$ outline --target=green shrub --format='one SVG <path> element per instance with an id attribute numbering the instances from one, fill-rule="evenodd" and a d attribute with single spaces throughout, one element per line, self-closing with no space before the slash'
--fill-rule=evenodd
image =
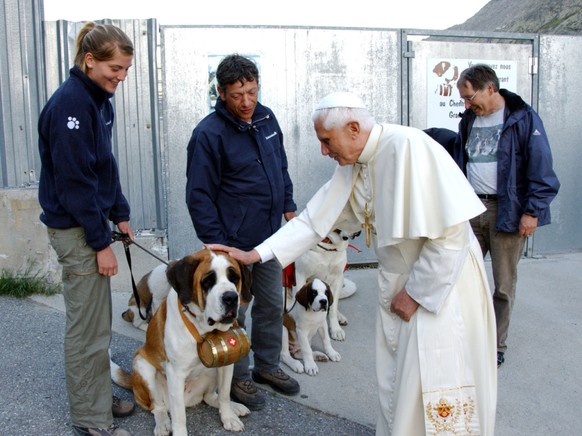
<path id="1" fill-rule="evenodd" d="M 33 272 L 31 265 L 25 270 L 21 272 L 14 272 L 3 270 L 0 273 L 0 296 L 10 296 L 20 298 L 24 298 L 34 294 L 49 295 L 54 295 L 60 293 L 61 289 L 61 284 L 51 284 L 47 278 L 47 275 L 39 272 Z"/>

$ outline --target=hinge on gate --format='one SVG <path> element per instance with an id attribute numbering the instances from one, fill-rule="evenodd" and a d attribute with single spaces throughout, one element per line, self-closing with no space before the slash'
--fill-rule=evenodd
<path id="1" fill-rule="evenodd" d="M 415 53 L 414 50 L 409 50 L 411 51 L 407 51 L 403 52 L 403 57 L 406 58 L 413 58 L 415 57 Z"/>
<path id="2" fill-rule="evenodd" d="M 538 57 L 530 57 L 529 60 L 529 71 L 531 75 L 537 75 L 538 73 Z"/>

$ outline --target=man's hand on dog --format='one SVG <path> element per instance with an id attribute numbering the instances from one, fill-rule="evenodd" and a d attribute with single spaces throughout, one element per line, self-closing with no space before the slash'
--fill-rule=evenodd
<path id="1" fill-rule="evenodd" d="M 203 244 L 206 248 L 212 251 L 219 251 L 227 253 L 230 256 L 246 265 L 254 264 L 261 261 L 259 254 L 256 250 L 246 251 L 240 250 L 240 249 L 220 244 Z"/>

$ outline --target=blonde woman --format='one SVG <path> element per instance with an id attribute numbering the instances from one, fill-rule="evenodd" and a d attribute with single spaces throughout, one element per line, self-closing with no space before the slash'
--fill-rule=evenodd
<path id="1" fill-rule="evenodd" d="M 117 258 L 110 246 L 112 241 L 110 221 L 133 240 L 133 233 L 129 224 L 130 207 L 121 190 L 117 164 L 112 152 L 111 142 L 114 113 L 110 100 L 118 87 L 126 78 L 133 59 L 133 44 L 123 31 L 113 25 L 100 25 L 90 22 L 84 25 L 77 38 L 75 64 L 71 69 L 69 78 L 56 90 L 42 111 L 39 120 L 39 148 L 42 166 L 39 188 L 39 200 L 43 211 L 40 218 L 47 228 L 51 244 L 57 254 L 62 269 L 63 293 L 66 310 L 66 322 L 64 344 L 64 358 L 67 388 L 74 435 L 129 435 L 128 432 L 113 425 L 113 417 L 127 416 L 133 412 L 134 403 L 113 398 L 110 374 L 108 350 L 111 338 L 111 321 L 112 311 L 110 277 L 118 272 Z"/>

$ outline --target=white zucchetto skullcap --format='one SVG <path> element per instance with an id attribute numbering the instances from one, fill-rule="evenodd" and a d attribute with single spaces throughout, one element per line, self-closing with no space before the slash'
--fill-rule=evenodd
<path id="1" fill-rule="evenodd" d="M 316 111 L 319 110 L 331 108 L 362 108 L 367 109 L 365 105 L 360 97 L 352 93 L 348 92 L 333 92 L 324 97 L 315 108 Z"/>

